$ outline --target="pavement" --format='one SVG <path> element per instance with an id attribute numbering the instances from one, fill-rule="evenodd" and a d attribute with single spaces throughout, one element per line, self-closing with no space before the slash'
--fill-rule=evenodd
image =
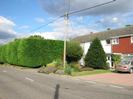
<path id="1" fill-rule="evenodd" d="M 132 99 L 133 95 L 133 90 L 122 87 L 115 87 L 117 86 L 101 83 L 96 83 L 92 81 L 87 80 L 75 79 L 71 77 L 66 76 L 50 75 L 43 74 L 37 73 L 34 71 L 30 71 L 22 69 L 19 69 L 11 67 L 6 67 L 0 66 L 0 99 Z"/>
<path id="2" fill-rule="evenodd" d="M 113 73 L 108 73 L 93 75 L 86 76 L 76 77 L 82 80 L 89 81 L 94 81 L 98 83 L 98 82 L 101 83 L 114 84 L 123 86 L 132 87 L 133 87 L 133 74 L 125 73 L 115 73 L 111 72 Z"/>

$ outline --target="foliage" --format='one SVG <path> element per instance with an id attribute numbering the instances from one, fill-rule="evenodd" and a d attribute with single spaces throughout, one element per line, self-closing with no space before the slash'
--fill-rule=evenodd
<path id="1" fill-rule="evenodd" d="M 71 73 L 74 72 L 79 72 L 80 70 L 78 66 L 76 65 L 78 64 L 72 63 L 71 64 L 67 64 L 65 68 L 65 73 L 69 75 L 73 74 Z"/>
<path id="2" fill-rule="evenodd" d="M 66 59 L 68 63 L 75 62 L 79 61 L 81 58 L 83 54 L 83 51 L 79 43 L 75 42 L 68 42 L 67 45 L 66 55 Z"/>
<path id="3" fill-rule="evenodd" d="M 69 64 L 72 68 L 72 72 L 75 72 L 80 71 L 81 67 L 79 63 L 74 63 L 76 62 Z"/>
<path id="4" fill-rule="evenodd" d="M 14 41 L 0 47 L 0 62 L 9 63 L 11 64 L 24 66 L 29 67 L 38 67 L 44 65 L 45 65 L 51 62 L 55 59 L 61 59 L 63 55 L 63 42 L 61 41 L 39 39 L 29 38 L 25 38 L 27 39 L 18 39 Z"/>
<path id="5" fill-rule="evenodd" d="M 116 66 L 118 64 L 121 62 L 121 55 L 118 55 L 112 54 L 112 60 Z"/>
<path id="6" fill-rule="evenodd" d="M 64 71 L 65 71 L 66 74 L 71 75 L 72 71 L 72 67 L 70 66 L 66 66 Z"/>
<path id="7" fill-rule="evenodd" d="M 61 59 L 57 59 L 55 60 L 51 63 L 47 64 L 47 66 L 52 66 L 56 67 L 63 66 L 63 61 L 62 63 Z"/>
<path id="8" fill-rule="evenodd" d="M 103 49 L 99 39 L 97 38 L 95 38 L 91 44 L 89 49 L 88 50 L 88 51 L 85 57 L 85 65 L 95 69 L 105 69 L 106 67 L 106 55 Z"/>
<path id="9" fill-rule="evenodd" d="M 39 39 L 44 40 L 44 38 L 42 36 L 38 35 L 33 35 L 28 38 L 33 39 Z"/>

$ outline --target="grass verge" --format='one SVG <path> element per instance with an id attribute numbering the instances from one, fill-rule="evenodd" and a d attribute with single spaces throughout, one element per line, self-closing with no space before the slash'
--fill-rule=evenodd
<path id="1" fill-rule="evenodd" d="M 72 74 L 70 75 L 75 76 L 80 76 L 91 75 L 100 74 L 107 73 L 111 73 L 111 70 L 100 70 L 102 69 L 98 70 L 88 71 L 76 72 L 72 72 Z"/>

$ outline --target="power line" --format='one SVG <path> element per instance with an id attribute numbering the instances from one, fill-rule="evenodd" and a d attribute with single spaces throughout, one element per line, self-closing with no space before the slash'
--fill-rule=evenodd
<path id="1" fill-rule="evenodd" d="M 78 13 L 92 9 L 98 7 L 102 6 L 115 2 L 117 0 L 114 0 L 100 4 L 87 8 L 75 11 L 70 12 L 70 11 L 67 13 L 68 16 L 73 14 Z M 52 23 L 53 23 L 59 19 L 66 16 L 67 15 L 62 15 L 60 16 L 55 19 L 51 21 L 46 24 L 40 26 L 30 31 L 31 32 L 33 32 L 42 28 Z M 69 0 L 69 5 L 68 10 L 70 10 L 70 1 Z"/>
<path id="2" fill-rule="evenodd" d="M 75 11 L 68 13 L 68 15 L 72 15 L 73 14 L 82 12 L 88 10 L 98 7 L 102 6 L 115 2 L 117 0 L 114 0 L 100 4 L 87 8 Z"/>
<path id="3" fill-rule="evenodd" d="M 49 22 L 38 27 L 30 31 L 31 32 L 33 32 L 42 28 L 49 25 L 49 24 L 53 23 L 63 17 L 65 16 L 63 15 L 60 16 Z"/>

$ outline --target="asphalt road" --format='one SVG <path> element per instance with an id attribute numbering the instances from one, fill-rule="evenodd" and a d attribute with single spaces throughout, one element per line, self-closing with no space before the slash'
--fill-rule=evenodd
<path id="1" fill-rule="evenodd" d="M 62 77 L 58 76 L 41 74 L 33 72 L 26 71 L 10 67 L 0 67 L 0 99 L 133 99 L 133 90 L 129 90 L 124 88 L 111 85 L 100 84 L 93 82 L 90 81 L 86 82 L 80 80 L 70 79 L 72 78 Z"/>

